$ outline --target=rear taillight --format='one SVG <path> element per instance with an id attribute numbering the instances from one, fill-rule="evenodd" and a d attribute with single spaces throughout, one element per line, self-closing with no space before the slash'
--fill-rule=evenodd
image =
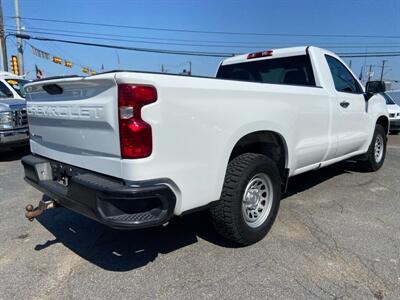
<path id="1" fill-rule="evenodd" d="M 152 152 L 152 130 L 149 124 L 142 120 L 141 115 L 141 111 L 142 107 L 156 101 L 157 99 L 157 90 L 152 86 L 129 84 L 120 84 L 118 87 L 118 105 L 119 127 L 120 139 L 121 157 L 127 159 L 142 158 L 150 156 Z"/>

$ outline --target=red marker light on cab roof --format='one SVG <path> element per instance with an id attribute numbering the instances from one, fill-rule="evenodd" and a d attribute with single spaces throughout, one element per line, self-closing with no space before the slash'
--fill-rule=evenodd
<path id="1" fill-rule="evenodd" d="M 251 59 L 256 58 L 272 56 L 273 52 L 272 50 L 266 50 L 268 51 L 257 52 L 248 54 L 247 59 Z"/>

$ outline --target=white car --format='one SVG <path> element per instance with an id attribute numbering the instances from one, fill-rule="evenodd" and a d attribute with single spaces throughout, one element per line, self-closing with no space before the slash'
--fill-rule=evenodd
<path id="1" fill-rule="evenodd" d="M 311 170 L 315 170 L 349 158 L 356 158 L 367 171 L 377 171 L 384 162 L 386 150 L 386 138 L 389 128 L 388 111 L 383 97 L 373 93 L 385 91 L 381 82 L 368 84 L 366 93 L 357 78 L 338 56 L 329 51 L 314 47 L 297 47 L 246 54 L 226 59 L 220 65 L 215 78 L 172 75 L 127 71 L 109 72 L 87 77 L 58 78 L 36 81 L 26 86 L 32 155 L 23 158 L 26 181 L 49 196 L 53 201 L 40 202 L 39 208 L 27 207 L 27 216 L 30 220 L 50 206 L 61 205 L 114 228 L 129 229 L 157 226 L 167 223 L 172 217 L 207 208 L 211 210 L 216 230 L 225 237 L 243 245 L 254 243 L 265 236 L 276 217 L 282 193 L 286 189 L 288 178 Z"/>
<path id="2" fill-rule="evenodd" d="M 390 132 L 394 134 L 397 134 L 400 130 L 400 108 L 399 104 L 395 102 L 396 91 L 390 91 L 382 93 L 382 96 L 385 98 L 389 114 L 390 126 Z"/>

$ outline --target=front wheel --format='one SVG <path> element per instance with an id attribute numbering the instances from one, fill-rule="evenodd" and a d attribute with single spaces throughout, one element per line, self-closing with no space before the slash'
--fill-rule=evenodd
<path id="1" fill-rule="evenodd" d="M 266 235 L 273 223 L 278 211 L 281 194 L 281 184 L 279 172 L 274 162 L 264 155 L 252 153 L 245 153 L 235 158 L 229 163 L 220 200 L 217 205 L 211 208 L 213 222 L 217 232 L 226 238 L 241 245 L 250 245 L 262 239 Z"/>
<path id="2" fill-rule="evenodd" d="M 386 133 L 384 129 L 381 125 L 377 124 L 375 128 L 375 132 L 374 133 L 373 138 L 367 152 L 359 162 L 362 168 L 367 171 L 372 172 L 379 170 L 382 166 L 384 162 L 386 154 L 386 141 L 387 143 Z"/>

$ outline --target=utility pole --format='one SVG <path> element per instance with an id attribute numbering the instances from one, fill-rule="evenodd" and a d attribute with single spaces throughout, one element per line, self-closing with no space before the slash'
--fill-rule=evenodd
<path id="1" fill-rule="evenodd" d="M 162 63 L 161 68 L 161 73 L 164 73 L 164 65 Z"/>
<path id="2" fill-rule="evenodd" d="M 5 38 L 4 30 L 3 17 L 2 3 L 1 0 L 0 1 L 0 46 L 1 50 L 0 54 L 1 58 L 1 62 L 3 71 L 8 71 L 8 65 L 7 52 Z"/>
<path id="3" fill-rule="evenodd" d="M 368 78 L 367 82 L 368 81 L 372 80 L 371 79 L 372 73 L 372 65 L 369 65 Z"/>
<path id="4" fill-rule="evenodd" d="M 191 61 L 187 62 L 189 63 L 189 76 L 193 75 L 192 74 L 192 62 Z"/>
<path id="5" fill-rule="evenodd" d="M 387 60 L 383 60 L 382 62 L 381 71 L 380 81 L 383 81 L 383 77 L 384 73 L 385 64 Z"/>
<path id="6" fill-rule="evenodd" d="M 24 75 L 24 71 L 23 52 L 23 48 L 22 39 L 18 37 L 16 38 L 17 44 L 18 58 L 20 74 Z M 19 8 L 19 0 L 14 0 L 14 5 L 16 24 L 16 31 L 18 35 L 21 34 L 21 26 Z"/>

